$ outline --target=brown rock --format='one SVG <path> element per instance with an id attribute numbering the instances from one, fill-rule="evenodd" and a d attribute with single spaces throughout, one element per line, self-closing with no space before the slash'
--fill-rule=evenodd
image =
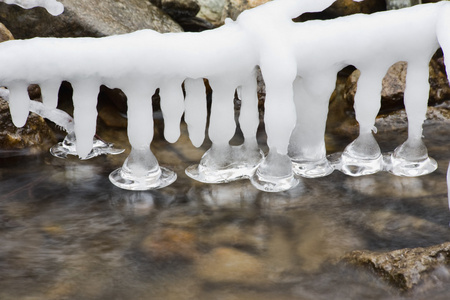
<path id="1" fill-rule="evenodd" d="M 202 257 L 197 261 L 196 268 L 197 275 L 206 281 L 218 283 L 232 283 L 251 284 L 260 283 L 265 280 L 265 269 L 263 263 L 256 257 L 242 251 L 228 247 L 218 247 Z"/>
<path id="2" fill-rule="evenodd" d="M 385 280 L 391 283 L 404 291 L 410 290 L 418 286 L 426 280 L 427 276 L 441 266 L 450 264 L 450 242 L 426 248 L 407 248 L 384 253 L 368 251 L 353 251 L 344 256 L 343 260 L 354 265 L 363 266 L 372 270 Z"/>
<path id="3" fill-rule="evenodd" d="M 162 228 L 164 229 L 157 230 L 143 240 L 140 247 L 142 252 L 143 252 L 153 259 L 162 261 L 176 259 L 192 259 L 197 256 L 196 243 L 196 236 L 192 233 L 186 230 L 173 228 Z"/>
<path id="4" fill-rule="evenodd" d="M 1 23 L 0 24 L 0 42 L 1 42 L 14 39 L 14 38 L 10 31 Z"/>
<path id="5" fill-rule="evenodd" d="M 28 149 L 34 151 L 47 151 L 49 147 L 57 142 L 54 132 L 52 131 L 43 118 L 33 113 L 29 115 L 27 122 L 23 128 L 16 128 L 12 122 L 8 104 L 5 100 L 0 99 L 0 149 L 5 150 L 19 150 Z"/>

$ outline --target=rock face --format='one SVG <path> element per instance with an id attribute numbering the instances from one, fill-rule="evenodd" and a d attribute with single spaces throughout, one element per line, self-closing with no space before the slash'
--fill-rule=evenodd
<path id="1" fill-rule="evenodd" d="M 182 27 L 186 31 L 192 31 L 196 32 L 214 28 L 214 25 L 207 21 L 203 19 L 196 16 L 200 10 L 200 6 L 196 0 L 151 0 L 151 2 L 159 8 L 166 13 Z"/>
<path id="2" fill-rule="evenodd" d="M 25 126 L 21 128 L 15 127 L 12 122 L 8 103 L 0 97 L 0 151 L 13 151 L 11 153 L 18 150 L 27 149 L 34 151 L 47 150 L 49 146 L 56 143 L 56 138 L 54 133 L 40 116 L 33 114 L 31 114 Z M 14 38 L 10 31 L 2 24 L 0 22 L 0 42 L 10 40 Z M 30 92 L 34 92 L 31 89 Z"/>
<path id="3" fill-rule="evenodd" d="M 127 33 L 141 29 L 152 29 L 161 32 L 178 32 L 182 31 L 181 27 L 176 23 L 167 15 L 148 1 L 134 0 L 107 0 L 94 2 L 86 0 L 61 0 L 65 7 L 64 13 L 55 17 L 47 13 L 45 9 L 41 8 L 37 8 L 26 10 L 14 5 L 8 5 L 4 3 L 0 3 L 0 19 L 11 31 L 15 37 L 20 39 L 31 38 L 37 36 L 72 37 L 89 36 L 97 37 Z"/>
<path id="4" fill-rule="evenodd" d="M 352 264 L 366 267 L 374 271 L 381 277 L 404 291 L 408 291 L 426 282 L 429 276 L 440 277 L 433 273 L 439 272 L 440 267 L 450 264 L 450 242 L 426 248 L 401 249 L 390 252 L 383 253 L 368 251 L 354 251 L 344 256 L 343 260 Z"/>

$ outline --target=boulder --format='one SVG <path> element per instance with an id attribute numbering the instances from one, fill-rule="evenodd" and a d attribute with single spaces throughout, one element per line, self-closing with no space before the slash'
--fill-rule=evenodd
<path id="1" fill-rule="evenodd" d="M 0 97 L 0 152 L 4 152 L 0 155 L 13 155 L 22 151 L 23 150 L 35 152 L 46 151 L 51 145 L 56 143 L 56 137 L 54 133 L 43 119 L 39 116 L 35 114 L 30 114 L 29 118 L 25 126 L 21 128 L 15 127 L 12 122 L 8 103 Z M 0 22 L 0 42 L 10 40 L 14 38 L 10 31 L 2 24 Z M 34 93 L 35 86 L 30 86 L 29 90 L 30 95 Z"/>
<path id="2" fill-rule="evenodd" d="M 444 278 L 439 278 L 438 273 L 449 273 L 443 272 L 442 267 L 446 268 L 450 262 L 450 242 L 445 243 L 425 248 L 408 248 L 396 250 L 389 252 L 376 252 L 364 250 L 362 251 L 353 251 L 347 254 L 343 257 L 343 261 L 355 265 L 367 268 L 373 271 L 383 279 L 394 285 L 404 291 L 409 291 L 423 284 L 429 284 L 428 279 L 432 278 L 435 282 L 435 279 L 448 281 L 449 274 Z"/>
<path id="3" fill-rule="evenodd" d="M 8 5 L 4 3 L 0 3 L 0 20 L 9 28 L 16 38 L 20 39 L 31 38 L 36 36 L 73 37 L 89 36 L 96 37 L 127 33 L 142 29 L 152 29 L 161 32 L 178 32 L 182 31 L 181 27 L 176 23 L 166 14 L 148 1 L 132 0 L 107 0 L 94 2 L 86 0 L 61 0 L 65 7 L 64 13 L 56 17 L 51 15 L 43 8 L 36 8 L 26 10 L 14 5 Z"/>

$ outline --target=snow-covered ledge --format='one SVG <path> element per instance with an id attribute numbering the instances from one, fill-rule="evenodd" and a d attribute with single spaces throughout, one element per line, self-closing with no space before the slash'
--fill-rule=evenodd
<path id="1" fill-rule="evenodd" d="M 40 38 L 10 41 L 0 44 L 0 84 L 9 88 L 10 108 L 14 123 L 19 127 L 25 124 L 29 110 L 27 86 L 32 83 L 40 85 L 45 106 L 49 109 L 56 109 L 58 89 L 62 80 L 71 82 L 74 92 L 74 129 L 76 137 L 76 151 L 82 159 L 92 150 L 97 117 L 96 104 L 100 85 L 122 89 L 128 100 L 128 135 L 132 150 L 123 167 L 110 174 L 111 181 L 119 187 L 138 190 L 160 188 L 173 182 L 177 174 L 159 165 L 149 146 L 153 138 L 153 126 L 151 97 L 159 87 L 165 127 L 165 139 L 174 143 L 180 135 L 179 123 L 184 112 L 191 140 L 196 147 L 203 143 L 207 116 L 204 79 L 208 79 L 213 92 L 209 131 L 212 146 L 197 165 L 187 168 L 186 173 L 196 180 L 213 183 L 249 178 L 258 189 L 275 192 L 289 189 L 298 184 L 300 176 L 311 177 L 325 176 L 336 168 L 354 177 L 386 170 L 398 175 L 413 176 L 426 174 L 436 169 L 436 162 L 429 158 L 421 137 L 428 97 L 428 62 L 439 46 L 443 48 L 447 66 L 450 55 L 450 3 L 446 1 L 368 15 L 356 15 L 325 21 L 292 22 L 292 18 L 307 12 L 319 12 L 331 5 L 335 0 L 275 0 L 242 13 L 236 21 L 229 20 L 220 28 L 199 33 L 171 33 L 161 34 L 151 30 L 144 30 L 124 35 L 101 38 Z M 409 120 L 409 139 L 385 160 L 373 136 L 375 117 L 379 110 L 381 81 L 388 68 L 397 61 L 408 61 L 408 71 L 405 95 L 405 104 Z M 354 65 L 362 71 L 355 100 L 356 117 L 360 125 L 360 136 L 333 162 L 325 154 L 324 132 L 329 98 L 334 88 L 337 72 L 347 65 Z M 261 69 L 266 86 L 265 123 L 269 153 L 265 158 L 256 141 L 256 131 L 259 124 L 255 72 L 257 66 Z M 236 90 L 242 102 L 239 120 L 245 141 L 241 146 L 229 146 L 235 131 L 233 98 Z"/>

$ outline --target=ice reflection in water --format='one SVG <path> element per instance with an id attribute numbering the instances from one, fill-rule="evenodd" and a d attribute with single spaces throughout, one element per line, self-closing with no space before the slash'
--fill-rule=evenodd
<path id="1" fill-rule="evenodd" d="M 440 167 L 435 173 L 419 178 L 400 178 L 385 172 L 355 179 L 336 172 L 327 177 L 303 180 L 295 189 L 281 193 L 265 193 L 257 190 L 247 181 L 216 185 L 199 184 L 183 176 L 169 188 L 147 192 L 124 191 L 111 185 L 107 179 L 108 173 L 122 162 L 101 156 L 90 161 L 56 160 L 48 155 L 0 159 L 0 299 L 212 299 L 401 299 L 399 292 L 370 272 L 339 263 L 339 257 L 349 251 L 360 249 L 384 251 L 408 247 L 427 246 L 449 241 L 449 217 L 445 175 L 447 171 L 449 140 L 428 141 L 430 154 L 438 160 Z M 164 159 L 165 144 L 155 144 L 161 162 L 181 171 L 193 161 L 175 157 L 173 151 Z M 450 292 L 448 283 L 421 290 L 407 299 L 436 299 Z M 437 281 L 445 283 L 447 268 L 436 270 Z M 436 134 L 436 140 L 444 135 Z"/>

